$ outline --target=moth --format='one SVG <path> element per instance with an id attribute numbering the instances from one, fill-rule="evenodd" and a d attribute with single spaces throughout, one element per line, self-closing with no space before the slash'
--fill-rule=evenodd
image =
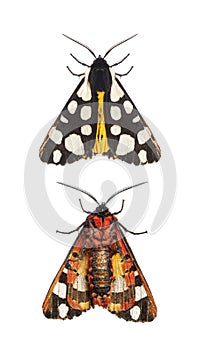
<path id="1" fill-rule="evenodd" d="M 80 315 L 96 305 L 100 306 L 119 317 L 127 321 L 142 322 L 153 321 L 157 314 L 157 309 L 152 295 L 148 285 L 128 243 L 124 235 L 124 230 L 136 235 L 147 232 L 135 233 L 128 230 L 117 220 L 115 215 L 119 214 L 123 209 L 124 201 L 120 210 L 115 213 L 111 213 L 107 207 L 107 203 L 118 194 L 131 188 L 144 184 L 140 183 L 123 189 L 112 195 L 106 202 L 101 204 L 89 193 L 74 186 L 62 184 L 68 187 L 73 188 L 86 194 L 94 200 L 98 206 L 94 212 L 87 212 L 83 207 L 80 200 L 82 210 L 88 214 L 86 220 L 75 230 L 79 230 L 79 234 L 57 274 L 48 292 L 43 304 L 43 313 L 47 318 L 58 319 L 71 319 L 76 316 Z M 57 231 L 61 233 L 66 232 Z"/>
<path id="2" fill-rule="evenodd" d="M 43 162 L 63 165 L 83 159 L 91 158 L 95 155 L 104 155 L 113 159 L 120 159 L 128 163 L 132 163 L 137 165 L 156 162 L 160 159 L 161 153 L 160 148 L 154 136 L 138 110 L 120 82 L 119 77 L 126 75 L 132 70 L 132 66 L 126 74 L 115 73 L 113 67 L 122 63 L 130 54 L 126 55 L 122 60 L 109 66 L 105 58 L 116 47 L 134 37 L 134 35 L 126 39 L 111 47 L 102 58 L 99 54 L 98 58 L 89 47 L 65 35 L 69 39 L 84 47 L 93 55 L 95 59 L 91 66 L 78 60 L 74 55 L 70 54 L 76 61 L 82 65 L 87 67 L 85 73 L 79 74 L 73 73 L 69 67 L 67 67 L 73 75 L 82 76 L 82 79 L 50 129 L 45 139 L 40 148 L 39 156 Z"/>

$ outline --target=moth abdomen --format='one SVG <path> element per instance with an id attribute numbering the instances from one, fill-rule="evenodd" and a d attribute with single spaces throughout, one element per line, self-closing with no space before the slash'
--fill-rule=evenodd
<path id="1" fill-rule="evenodd" d="M 94 250 L 92 256 L 92 262 L 91 281 L 92 295 L 100 296 L 103 297 L 104 295 L 108 295 L 109 291 L 110 291 L 111 279 L 111 272 L 109 264 L 110 259 L 109 258 L 109 251 L 108 249 L 106 250 Z"/>

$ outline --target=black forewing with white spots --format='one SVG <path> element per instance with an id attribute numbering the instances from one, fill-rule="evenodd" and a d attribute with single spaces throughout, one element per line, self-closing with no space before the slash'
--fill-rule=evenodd
<path id="1" fill-rule="evenodd" d="M 160 148 L 152 132 L 142 117 L 140 113 L 118 79 L 115 79 L 120 89 L 117 94 L 117 98 L 111 94 L 110 98 L 118 99 L 114 102 L 110 101 L 106 106 L 105 119 L 108 138 L 108 142 L 113 158 L 118 158 L 128 163 L 133 163 L 136 165 L 157 162 L 161 156 Z"/>
<path id="2" fill-rule="evenodd" d="M 97 118 L 97 114 L 93 111 L 94 107 L 92 103 L 92 97 L 88 88 L 88 96 L 84 97 L 89 100 L 84 102 L 83 97 L 79 97 L 82 93 L 81 89 L 85 83 L 85 79 L 83 78 L 66 104 L 53 125 L 50 129 L 42 145 L 41 144 L 39 155 L 42 162 L 65 165 L 67 163 L 72 163 L 82 158 L 92 157 L 92 148 L 93 148 L 96 131 Z"/>
<path id="3" fill-rule="evenodd" d="M 99 154 L 105 155 L 114 159 L 120 159 L 128 163 L 132 163 L 136 165 L 157 162 L 160 158 L 161 152 L 157 142 L 154 136 L 120 82 L 116 77 L 114 70 L 108 66 L 105 60 L 100 57 L 94 61 L 92 66 L 86 70 L 85 75 L 68 101 L 54 124 L 49 131 L 40 149 L 40 157 L 43 162 L 63 165 L 67 163 L 72 163 L 80 159 L 90 158 L 94 155 Z"/>

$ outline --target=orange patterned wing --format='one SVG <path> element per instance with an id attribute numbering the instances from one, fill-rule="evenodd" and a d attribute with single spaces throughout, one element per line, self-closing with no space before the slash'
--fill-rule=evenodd
<path id="1" fill-rule="evenodd" d="M 90 299 L 89 284 L 87 280 L 87 275 L 89 267 L 89 254 L 84 250 L 85 242 L 85 229 L 83 229 L 71 249 L 55 278 L 49 290 L 42 306 L 44 315 L 48 318 L 59 319 L 64 319 L 68 318 L 71 319 L 75 316 L 80 316 L 85 311 L 89 310 L 91 306 Z"/>
<path id="2" fill-rule="evenodd" d="M 123 318 L 128 321 L 143 322 L 151 321 L 157 316 L 157 309 L 151 292 L 148 285 L 126 240 L 117 222 L 116 224 L 116 229 L 117 241 L 112 248 L 113 253 L 111 259 L 112 272 L 111 295 L 111 303 L 109 303 L 107 307 L 110 312 L 115 313 L 118 317 Z"/>

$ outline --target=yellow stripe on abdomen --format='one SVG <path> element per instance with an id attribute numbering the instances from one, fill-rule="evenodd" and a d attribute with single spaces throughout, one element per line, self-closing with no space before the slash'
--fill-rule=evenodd
<path id="1" fill-rule="evenodd" d="M 100 154 L 108 151 L 109 149 L 105 124 L 104 115 L 104 96 L 105 92 L 101 91 L 99 91 L 97 92 L 98 98 L 98 118 L 96 134 L 96 139 L 93 150 L 94 152 Z"/>

